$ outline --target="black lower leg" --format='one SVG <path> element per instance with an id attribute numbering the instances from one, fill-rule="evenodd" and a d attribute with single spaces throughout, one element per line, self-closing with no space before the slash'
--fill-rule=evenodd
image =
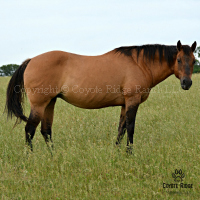
<path id="1" fill-rule="evenodd" d="M 52 133 L 51 129 L 46 129 L 48 130 L 41 130 L 41 132 L 49 149 L 51 151 L 53 148 Z M 52 152 L 51 153 L 52 155 Z"/>
<path id="2" fill-rule="evenodd" d="M 52 139 L 52 135 L 51 137 L 52 133 L 51 129 L 47 129 L 49 130 L 41 130 L 41 132 L 44 138 L 46 143 L 53 142 Z"/>
<path id="3" fill-rule="evenodd" d="M 34 136 L 36 128 L 34 125 L 27 123 L 26 128 L 25 126 L 26 138 L 26 143 L 31 150 L 32 151 L 33 151 L 32 140 Z"/>
<path id="4" fill-rule="evenodd" d="M 133 139 L 135 124 L 136 115 L 138 107 L 138 105 L 134 106 L 130 106 L 127 111 L 126 114 L 126 126 L 128 135 L 127 140 L 127 145 L 128 147 L 130 143 L 132 146 L 133 142 Z"/>
<path id="5" fill-rule="evenodd" d="M 121 109 L 121 113 L 119 123 L 118 131 L 118 135 L 116 143 L 116 145 L 120 144 L 120 143 L 124 136 L 126 129 L 126 119 L 125 106 L 122 106 Z"/>
<path id="6" fill-rule="evenodd" d="M 40 118 L 36 115 L 34 115 L 32 111 L 31 111 L 28 121 L 25 127 L 25 131 L 26 143 L 31 150 L 32 151 L 33 151 L 32 140 L 35 134 L 36 127 L 37 127 L 40 121 Z"/>
<path id="7" fill-rule="evenodd" d="M 120 119 L 120 121 L 118 131 L 118 137 L 117 138 L 116 145 L 118 145 L 122 142 L 121 141 L 123 138 L 125 134 L 126 128 L 126 121 L 124 119 Z"/>

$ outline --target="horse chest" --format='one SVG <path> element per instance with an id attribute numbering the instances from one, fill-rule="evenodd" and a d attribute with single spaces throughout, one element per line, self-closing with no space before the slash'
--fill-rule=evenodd
<path id="1" fill-rule="evenodd" d="M 147 91 L 143 93 L 142 92 L 141 99 L 141 103 L 147 100 L 148 97 L 150 93 L 150 88 L 149 91 Z"/>

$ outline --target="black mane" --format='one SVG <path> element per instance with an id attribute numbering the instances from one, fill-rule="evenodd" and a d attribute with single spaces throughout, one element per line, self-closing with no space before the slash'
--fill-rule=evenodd
<path id="1" fill-rule="evenodd" d="M 159 59 L 162 64 L 162 62 L 163 54 L 165 59 L 168 63 L 170 65 L 173 63 L 174 59 L 174 58 L 177 54 L 177 47 L 175 46 L 169 46 L 157 44 L 151 45 L 147 44 L 149 45 L 135 46 L 128 46 L 120 47 L 115 49 L 116 53 L 118 52 L 127 56 L 132 56 L 132 53 L 134 49 L 137 53 L 137 60 L 142 49 L 143 50 L 144 50 L 143 58 L 145 58 L 151 60 L 151 59 L 154 61 L 156 51 L 158 51 L 159 55 Z M 185 54 L 189 55 L 191 51 L 191 48 L 188 46 L 187 45 L 183 45 L 183 50 Z"/>

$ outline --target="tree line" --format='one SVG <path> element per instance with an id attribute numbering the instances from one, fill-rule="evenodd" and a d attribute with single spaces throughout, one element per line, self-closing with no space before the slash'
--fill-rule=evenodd
<path id="1" fill-rule="evenodd" d="M 0 67 L 0 76 L 12 76 L 13 74 L 19 66 L 20 65 L 14 64 L 7 64 L 9 65 L 4 65 Z M 193 73 L 200 73 L 200 60 L 199 62 L 200 56 L 200 46 L 198 47 L 197 47 L 194 53 L 195 53 L 196 62 L 195 63 Z"/>
<path id="2" fill-rule="evenodd" d="M 9 65 L 4 65 L 0 67 L 0 76 L 12 76 L 13 74 L 19 66 L 20 65 L 14 64 L 7 64 Z"/>
<path id="3" fill-rule="evenodd" d="M 200 59 L 200 46 L 198 46 L 195 51 L 194 54 L 195 52 L 195 57 L 196 61 L 194 67 L 193 73 L 200 73 L 200 61 L 197 59 Z"/>

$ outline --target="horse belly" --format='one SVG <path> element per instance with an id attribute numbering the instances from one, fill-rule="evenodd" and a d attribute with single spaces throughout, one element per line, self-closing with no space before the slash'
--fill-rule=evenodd
<path id="1" fill-rule="evenodd" d="M 82 88 L 75 86 L 70 89 L 69 86 L 67 89 L 68 91 L 63 92 L 63 96 L 62 98 L 69 103 L 75 106 L 82 108 L 91 109 L 95 109 L 112 106 L 120 106 L 125 104 L 125 100 L 123 95 L 120 93 L 109 93 L 100 88 L 96 87 L 96 88 L 89 87 L 91 88 Z"/>

